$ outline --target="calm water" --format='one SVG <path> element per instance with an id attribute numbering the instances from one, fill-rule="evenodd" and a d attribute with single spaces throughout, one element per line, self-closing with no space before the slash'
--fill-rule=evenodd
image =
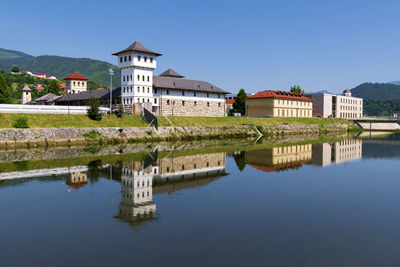
<path id="1" fill-rule="evenodd" d="M 222 150 L 176 151 L 153 151 L 142 156 L 127 156 L 108 162 L 104 159 L 67 168 L 61 166 L 45 168 L 38 162 L 24 162 L 2 163 L 0 177 L 0 266 L 193 266 L 379 266 L 399 266 L 400 214 L 400 136 L 395 134 L 379 138 L 351 139 L 321 144 L 302 144 L 270 147 L 261 145 L 239 151 Z"/>

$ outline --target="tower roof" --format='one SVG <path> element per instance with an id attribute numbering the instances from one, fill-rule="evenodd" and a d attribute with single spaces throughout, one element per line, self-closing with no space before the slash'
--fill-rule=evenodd
<path id="1" fill-rule="evenodd" d="M 87 80 L 89 79 L 84 76 L 76 72 L 64 78 L 64 80 Z"/>
<path id="2" fill-rule="evenodd" d="M 120 53 L 129 52 L 138 52 L 150 54 L 157 56 L 161 56 L 163 54 L 158 53 L 147 48 L 144 45 L 137 41 L 136 41 L 127 48 L 123 50 L 112 54 L 113 55 L 119 55 Z"/>
<path id="3" fill-rule="evenodd" d="M 29 88 L 27 85 L 25 85 L 22 90 L 23 91 L 27 92 L 31 92 L 30 86 Z"/>
<path id="4" fill-rule="evenodd" d="M 166 70 L 166 71 L 159 75 L 159 76 L 168 77 L 183 78 L 185 77 L 181 75 L 172 69 L 170 68 Z"/>

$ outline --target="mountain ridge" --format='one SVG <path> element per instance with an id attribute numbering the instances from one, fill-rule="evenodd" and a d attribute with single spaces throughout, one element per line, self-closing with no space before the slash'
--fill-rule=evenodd
<path id="1" fill-rule="evenodd" d="M 102 86 L 109 86 L 110 82 L 109 69 L 112 68 L 114 72 L 113 82 L 113 86 L 120 86 L 121 76 L 119 68 L 116 66 L 107 62 L 88 58 L 76 58 L 53 55 L 49 55 L 33 56 L 23 52 L 19 51 L 0 48 L 0 68 L 6 71 L 10 71 L 13 66 L 17 66 L 22 70 L 26 70 L 35 73 L 44 73 L 56 76 L 59 80 L 75 72 L 76 70 L 83 75 L 87 77 L 92 81 Z"/>

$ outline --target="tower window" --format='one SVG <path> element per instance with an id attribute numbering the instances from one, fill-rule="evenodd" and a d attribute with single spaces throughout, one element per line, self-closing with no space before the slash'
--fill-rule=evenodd
<path id="1" fill-rule="evenodd" d="M 144 57 L 144 61 L 147 62 L 147 57 Z"/>
<path id="2" fill-rule="evenodd" d="M 209 101 L 208 103 L 207 101 L 207 107 L 211 106 L 210 105 Z"/>
<path id="3" fill-rule="evenodd" d="M 197 106 L 197 101 L 194 101 L 194 106 Z"/>
<path id="4" fill-rule="evenodd" d="M 138 56 L 138 61 L 141 61 L 141 56 Z"/>
<path id="5" fill-rule="evenodd" d="M 218 103 L 218 107 L 221 107 L 221 103 Z"/>
<path id="6" fill-rule="evenodd" d="M 182 106 L 185 106 L 185 101 L 182 101 Z"/>
<path id="7" fill-rule="evenodd" d="M 167 105 L 170 105 L 170 100 L 167 100 Z"/>
<path id="8" fill-rule="evenodd" d="M 154 58 L 150 57 L 150 63 L 153 63 L 153 59 Z"/>

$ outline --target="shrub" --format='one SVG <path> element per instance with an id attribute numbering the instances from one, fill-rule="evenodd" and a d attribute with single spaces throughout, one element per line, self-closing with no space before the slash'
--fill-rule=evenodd
<path id="1" fill-rule="evenodd" d="M 13 121 L 13 122 L 12 126 L 16 128 L 29 128 L 29 126 L 28 121 L 26 117 L 19 117 L 17 118 Z"/>
<path id="2" fill-rule="evenodd" d="M 87 112 L 87 116 L 88 115 L 90 119 L 94 120 L 99 121 L 102 119 L 102 115 L 99 109 L 99 101 L 98 99 L 94 97 L 90 97 L 89 102 L 89 108 Z"/>
<path id="3" fill-rule="evenodd" d="M 95 140 L 101 138 L 102 136 L 102 134 L 100 132 L 93 130 L 88 133 L 84 133 L 83 136 L 87 139 L 91 140 Z"/>
<path id="4" fill-rule="evenodd" d="M 122 105 L 118 105 L 116 110 L 115 111 L 116 116 L 119 118 L 121 118 L 123 115 L 123 107 Z"/>

